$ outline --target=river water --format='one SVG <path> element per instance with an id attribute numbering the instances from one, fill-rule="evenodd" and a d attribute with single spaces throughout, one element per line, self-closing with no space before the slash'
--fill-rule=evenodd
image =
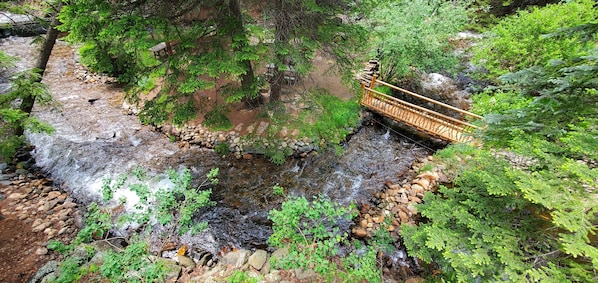
<path id="1" fill-rule="evenodd" d="M 189 167 L 199 183 L 210 169 L 218 167 L 220 184 L 212 189 L 212 197 L 218 205 L 196 213 L 198 220 L 208 220 L 209 229 L 194 237 L 185 237 L 184 241 L 197 247 L 215 253 L 223 246 L 243 247 L 249 248 L 263 245 L 271 232 L 270 223 L 267 217 L 269 210 L 278 206 L 284 198 L 274 194 L 272 187 L 277 184 L 285 188 L 286 195 L 316 196 L 322 195 L 340 203 L 367 202 L 374 192 L 381 190 L 385 181 L 398 181 L 401 174 L 406 171 L 414 160 L 430 153 L 427 149 L 393 134 L 386 129 L 375 126 L 365 126 L 346 143 L 342 157 L 328 151 L 302 159 L 293 159 L 281 166 L 277 166 L 264 159 L 238 160 L 231 158 L 223 158 L 211 150 L 193 147 L 183 150 L 162 134 L 154 132 L 148 127 L 140 124 L 136 116 L 126 114 L 121 106 L 124 93 L 116 85 L 85 83 L 75 78 L 77 51 L 60 40 L 55 47 L 44 78 L 57 104 L 34 107 L 34 116 L 51 124 L 56 131 L 53 135 L 28 133 L 28 140 L 36 147 L 34 154 L 37 164 L 46 171 L 81 203 L 85 204 L 99 199 L 102 180 L 112 178 L 138 167 L 144 168 L 152 175 L 157 175 L 169 168 Z M 36 52 L 30 38 L 12 37 L 0 40 L 0 50 L 23 59 L 17 66 L 22 69 L 33 64 Z"/>

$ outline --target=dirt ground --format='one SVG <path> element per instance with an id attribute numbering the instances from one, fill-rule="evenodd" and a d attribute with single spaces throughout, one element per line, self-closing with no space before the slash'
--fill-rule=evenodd
<path id="1" fill-rule="evenodd" d="M 59 253 L 47 250 L 47 241 L 54 240 L 68 243 L 73 238 L 77 231 L 75 220 L 78 216 L 77 205 L 69 198 L 67 193 L 53 186 L 52 181 L 36 173 L 14 174 L 10 169 L 1 174 L 5 180 L 1 181 L 0 188 L 0 282 L 13 283 L 26 282 L 32 276 L 47 262 L 59 258 Z"/>

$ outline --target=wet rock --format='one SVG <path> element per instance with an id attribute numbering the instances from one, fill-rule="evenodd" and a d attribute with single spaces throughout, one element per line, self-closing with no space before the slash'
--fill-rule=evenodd
<path id="1" fill-rule="evenodd" d="M 261 270 L 268 258 L 268 253 L 264 250 L 257 250 L 254 254 L 249 257 L 248 261 L 249 265 L 256 269 L 257 270 Z"/>

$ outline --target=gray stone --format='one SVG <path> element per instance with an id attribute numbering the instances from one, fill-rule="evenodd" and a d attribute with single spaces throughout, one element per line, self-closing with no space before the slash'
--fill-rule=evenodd
<path id="1" fill-rule="evenodd" d="M 248 261 L 249 265 L 256 269 L 257 270 L 261 270 L 264 265 L 268 259 L 268 253 L 264 250 L 257 250 L 254 254 L 249 257 Z"/>
<path id="2" fill-rule="evenodd" d="M 194 269 L 196 266 L 196 264 L 194 260 L 189 257 L 182 255 L 178 255 L 177 257 L 179 264 L 180 264 L 186 268 L 190 269 Z"/>
<path id="3" fill-rule="evenodd" d="M 220 273 L 225 271 L 226 267 L 220 264 L 218 264 L 212 269 L 207 271 L 200 276 L 195 277 L 191 278 L 190 282 L 199 282 L 203 283 L 208 282 L 215 282 L 214 277 L 218 277 Z"/>
<path id="4" fill-rule="evenodd" d="M 153 262 L 159 262 L 168 269 L 168 274 L 166 278 L 166 282 L 173 282 L 180 277 L 180 274 L 182 270 L 182 267 L 178 265 L 173 261 L 165 258 L 155 257 L 156 256 L 151 256 Z"/>
<path id="5" fill-rule="evenodd" d="M 24 169 L 18 169 L 14 171 L 16 172 L 15 173 L 18 175 L 28 175 L 29 171 L 28 173 L 28 170 Z"/>
<path id="6" fill-rule="evenodd" d="M 250 251 L 243 249 L 237 251 L 228 253 L 223 257 L 221 262 L 226 265 L 231 265 L 235 267 L 233 268 L 241 268 L 247 261 L 251 253 Z"/>
<path id="7" fill-rule="evenodd" d="M 273 258 L 275 262 L 279 260 L 288 256 L 289 252 L 288 248 L 285 247 L 283 248 L 278 249 L 272 253 L 271 258 Z"/>
<path id="8" fill-rule="evenodd" d="M 48 280 L 43 280 L 47 277 L 51 276 L 57 271 L 60 264 L 56 261 L 49 261 L 36 272 L 35 275 L 30 278 L 27 282 L 28 283 L 35 283 L 48 282 Z"/>
<path id="9" fill-rule="evenodd" d="M 300 280 L 305 280 L 315 282 L 315 278 L 317 277 L 317 274 L 312 270 L 311 269 L 305 270 L 297 268 L 298 269 L 293 269 L 294 272 L 297 279 Z"/>
<path id="10" fill-rule="evenodd" d="M 274 271 L 270 273 L 265 275 L 264 278 L 266 281 L 267 282 L 280 282 L 282 278 L 279 271 Z"/>

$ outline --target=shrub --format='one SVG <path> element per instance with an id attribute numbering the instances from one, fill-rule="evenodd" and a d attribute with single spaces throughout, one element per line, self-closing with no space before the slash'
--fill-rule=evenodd
<path id="1" fill-rule="evenodd" d="M 537 65 L 542 66 L 548 64 L 549 60 L 559 60 L 577 57 L 592 48 L 592 43 L 582 41 L 579 36 L 575 35 L 564 37 L 551 37 L 546 35 L 556 32 L 563 28 L 568 28 L 581 25 L 596 19 L 595 0 L 577 0 L 564 2 L 547 6 L 542 8 L 534 8 L 530 11 L 524 10 L 515 15 L 504 18 L 495 26 L 489 29 L 486 39 L 481 44 L 474 48 L 474 61 L 483 66 L 489 71 L 488 78 L 493 79 L 504 74 L 517 71 Z"/>
<path id="2" fill-rule="evenodd" d="M 137 211 L 124 213 L 116 219 L 109 213 L 100 208 L 97 203 L 93 203 L 88 206 L 85 222 L 85 227 L 81 229 L 72 243 L 68 245 L 55 241 L 48 242 L 48 248 L 61 252 L 66 256 L 60 267 L 61 272 L 55 282 L 76 282 L 89 273 L 97 273 L 112 282 L 162 282 L 170 270 L 163 261 L 158 260 L 150 255 L 146 241 L 142 237 L 147 235 L 151 230 L 150 220 L 154 217 L 161 225 L 171 225 L 171 232 L 177 228 L 180 234 L 188 232 L 195 233 L 206 228 L 207 222 L 193 223 L 192 218 L 193 214 L 202 207 L 213 204 L 209 199 L 211 191 L 201 189 L 209 184 L 217 184 L 218 169 L 212 169 L 207 175 L 206 179 L 194 189 L 191 185 L 192 177 L 189 169 L 185 168 L 179 172 L 172 170 L 167 171 L 169 178 L 174 185 L 172 189 L 160 189 L 154 193 L 147 184 L 149 176 L 140 168 L 135 168 L 129 176 L 120 176 L 116 182 L 106 179 L 103 183 L 104 198 L 112 197 L 114 192 L 125 189 L 134 191 L 143 203 L 137 206 Z M 87 263 L 96 251 L 92 246 L 82 244 L 100 240 L 107 240 L 108 232 L 112 229 L 116 229 L 122 223 L 130 223 L 136 221 L 140 228 L 127 240 L 126 249 L 118 248 L 105 254 L 103 263 L 98 269 L 95 265 Z M 83 258 L 76 252 L 72 251 L 83 248 L 87 255 Z M 153 202 L 155 208 L 143 206 L 148 202 Z"/>
<path id="3" fill-rule="evenodd" d="M 328 260 L 337 254 L 339 245 L 348 237 L 348 228 L 352 224 L 351 220 L 355 215 L 354 205 L 344 207 L 316 197 L 312 202 L 303 197 L 296 197 L 283 202 L 281 210 L 271 210 L 269 218 L 273 221 L 273 233 L 267 241 L 275 247 L 283 247 L 288 242 L 290 246 L 290 255 L 275 264 L 286 269 L 297 268 L 303 268 L 307 269 L 313 266 L 314 270 L 323 275 L 329 274 L 335 270 L 335 265 Z"/>
<path id="4" fill-rule="evenodd" d="M 372 39 L 373 49 L 378 51 L 371 56 L 379 57 L 381 78 L 388 82 L 398 81 L 405 76 L 410 76 L 414 70 L 427 72 L 431 71 L 452 70 L 457 66 L 458 60 L 451 50 L 449 39 L 461 30 L 467 19 L 466 7 L 463 1 L 415 0 L 417 1 L 387 1 L 373 9 L 372 24 L 376 37 Z"/>
<path id="5" fill-rule="evenodd" d="M 514 282 L 527 281 L 540 282 L 554 278 L 558 281 L 577 281 L 581 278 L 590 278 L 597 267 L 598 251 L 590 245 L 587 236 L 593 232 L 596 221 L 595 210 L 588 201 L 588 193 L 577 183 L 582 181 L 569 173 L 543 169 L 530 172 L 514 168 L 508 163 L 484 150 L 477 150 L 458 173 L 454 188 L 441 187 L 438 194 L 427 193 L 418 209 L 429 221 L 416 227 L 402 225 L 402 232 L 408 252 L 424 261 L 438 263 L 446 274 L 453 273 L 459 282 L 504 280 Z M 552 163 L 547 160 L 540 160 L 537 165 Z M 556 162 L 555 168 L 570 166 Z M 582 168 L 571 169 L 581 174 Z M 569 180 L 561 174 L 569 175 Z"/>
<path id="6" fill-rule="evenodd" d="M 313 104 L 313 108 L 303 113 L 299 120 L 301 124 L 300 128 L 300 136 L 305 136 L 315 141 L 324 140 L 331 144 L 337 144 L 341 143 L 349 132 L 348 129 L 356 124 L 359 119 L 359 104 L 355 101 L 344 101 L 337 97 L 331 95 L 320 89 L 319 92 L 313 93 L 310 97 Z"/>
<path id="7" fill-rule="evenodd" d="M 204 115 L 205 120 L 203 121 L 204 125 L 208 127 L 210 130 L 215 131 L 226 130 L 230 130 L 233 126 L 229 119 L 227 118 L 226 114 L 229 110 L 224 106 L 216 106 L 215 108 Z"/>

